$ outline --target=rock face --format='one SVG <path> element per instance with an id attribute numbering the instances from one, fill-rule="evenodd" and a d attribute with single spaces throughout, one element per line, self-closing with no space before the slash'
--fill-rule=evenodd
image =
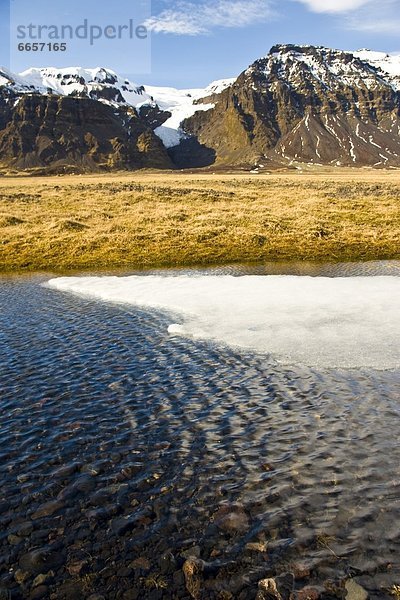
<path id="1" fill-rule="evenodd" d="M 134 108 L 123 106 L 116 108 L 92 99 L 30 93 L 20 95 L 3 86 L 0 90 L 0 163 L 18 169 L 44 168 L 61 171 L 68 169 L 80 171 L 93 171 L 101 169 L 135 169 L 145 167 L 170 168 L 172 164 L 162 142 L 139 116 Z"/>
<path id="2" fill-rule="evenodd" d="M 298 162 L 360 166 L 367 165 L 381 167 L 400 166 L 400 59 L 366 51 L 352 53 L 308 46 L 281 45 L 273 47 L 266 57 L 257 61 L 238 77 L 234 83 L 220 94 L 211 99 L 215 104 L 214 109 L 196 114 L 184 122 L 184 128 L 206 147 L 215 152 L 217 162 L 224 164 L 246 164 L 264 163 L 269 160 L 284 164 Z"/>

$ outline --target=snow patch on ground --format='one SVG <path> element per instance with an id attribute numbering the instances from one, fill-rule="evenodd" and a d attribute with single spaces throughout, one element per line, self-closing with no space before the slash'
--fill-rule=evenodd
<path id="1" fill-rule="evenodd" d="M 74 293 L 104 301 L 122 303 L 166 311 L 171 317 L 170 334 L 208 340 L 271 355 L 281 362 L 314 366 L 346 368 L 367 367 L 382 369 L 400 367 L 400 277 L 362 277 L 334 278 L 294 276 L 178 276 L 87 277 L 66 277 L 49 280 L 48 286 L 57 290 Z"/>

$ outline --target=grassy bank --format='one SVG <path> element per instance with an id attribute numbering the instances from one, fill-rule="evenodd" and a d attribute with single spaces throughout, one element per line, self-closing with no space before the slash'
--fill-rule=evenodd
<path id="1" fill-rule="evenodd" d="M 400 172 L 338 171 L 302 174 L 296 173 L 262 175 L 228 174 L 139 173 L 93 176 L 74 176 L 39 178 L 29 177 L 0 178 L 0 269 L 4 272 L 16 270 L 99 269 L 226 263 L 278 259 L 337 260 L 358 260 L 400 258 Z"/>

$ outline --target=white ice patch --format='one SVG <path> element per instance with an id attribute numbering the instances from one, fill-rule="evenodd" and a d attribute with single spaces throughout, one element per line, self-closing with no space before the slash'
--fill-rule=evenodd
<path id="1" fill-rule="evenodd" d="M 168 328 L 168 333 L 172 335 L 185 335 L 185 330 L 183 326 L 179 324 L 171 324 Z"/>
<path id="2" fill-rule="evenodd" d="M 214 108 L 215 104 L 211 103 L 197 103 L 202 99 L 214 94 L 220 93 L 234 83 L 235 79 L 224 79 L 212 82 L 207 88 L 185 89 L 180 90 L 175 88 L 166 87 L 146 86 L 145 89 L 151 96 L 160 108 L 171 113 L 171 117 L 165 121 L 162 125 L 155 129 L 155 133 L 162 141 L 166 148 L 170 148 L 178 145 L 185 136 L 180 126 L 184 120 L 191 117 L 198 111 L 207 111 Z"/>
<path id="3" fill-rule="evenodd" d="M 52 288 L 82 295 L 104 301 L 123 303 L 167 311 L 171 316 L 170 334 L 210 340 L 270 355 L 282 362 L 322 367 L 370 367 L 380 369 L 400 368 L 400 277 L 362 277 L 334 278 L 294 276 L 180 276 L 80 277 L 68 277 L 53 279 L 47 284 Z"/>
<path id="4" fill-rule="evenodd" d="M 198 111 L 207 111 L 214 108 L 215 104 L 210 103 L 206 104 L 194 104 L 191 100 L 187 103 L 183 102 L 179 105 L 166 108 L 171 114 L 171 117 L 165 121 L 165 123 L 154 130 L 155 134 L 161 139 L 166 148 L 170 148 L 178 145 L 185 136 L 184 132 L 180 128 L 182 122 L 186 119 L 194 115 Z"/>

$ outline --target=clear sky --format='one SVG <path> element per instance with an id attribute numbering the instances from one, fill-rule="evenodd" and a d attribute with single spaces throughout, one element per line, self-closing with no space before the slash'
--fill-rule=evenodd
<path id="1" fill-rule="evenodd" d="M 152 61 L 151 74 L 145 75 L 125 71 L 126 55 L 122 58 L 120 50 L 110 45 L 110 51 L 105 66 L 130 77 L 138 83 L 184 87 L 201 87 L 216 79 L 236 76 L 256 59 L 266 54 L 272 45 L 279 43 L 292 43 L 321 45 L 343 49 L 354 50 L 365 48 L 400 54 L 400 0 L 152 0 L 152 15 L 146 23 L 152 34 Z M 0 0 L 0 63 L 9 66 L 9 3 L 16 0 Z M 80 61 L 81 66 L 94 67 L 100 65 L 90 64 L 83 54 Z M 58 0 L 49 0 L 50 7 Z M 143 0 L 132 0 L 132 7 L 137 2 Z M 102 0 L 99 5 L 107 4 Z"/>

